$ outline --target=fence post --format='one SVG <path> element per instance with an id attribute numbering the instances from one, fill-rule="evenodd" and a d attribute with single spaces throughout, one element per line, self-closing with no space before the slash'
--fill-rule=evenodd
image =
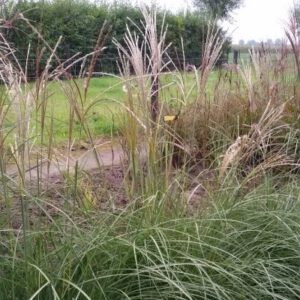
<path id="1" fill-rule="evenodd" d="M 233 51 L 233 63 L 237 65 L 238 63 L 238 61 L 239 51 L 235 49 Z"/>

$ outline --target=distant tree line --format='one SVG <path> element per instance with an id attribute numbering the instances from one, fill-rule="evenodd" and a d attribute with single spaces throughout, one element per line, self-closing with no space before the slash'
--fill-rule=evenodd
<path id="1" fill-rule="evenodd" d="M 248 40 L 246 43 L 244 39 L 239 40 L 238 45 L 238 46 L 243 47 L 252 47 L 261 46 L 262 44 L 268 47 L 272 47 L 277 48 L 282 46 L 283 40 L 278 38 L 274 40 L 270 39 L 268 39 L 264 41 Z"/>
<path id="2" fill-rule="evenodd" d="M 106 49 L 97 63 L 96 70 L 102 72 L 115 73 L 119 71 L 117 63 L 118 53 L 112 39 L 122 40 L 127 24 L 132 31 L 137 31 L 135 24 L 139 25 L 142 18 L 140 10 L 128 4 L 118 3 L 111 5 L 100 3 L 96 4 L 89 1 L 79 0 L 56 0 L 50 1 L 46 0 L 32 1 L 19 1 L 13 6 L 6 7 L 2 12 L 5 16 L 2 32 L 14 46 L 16 50 L 16 55 L 24 65 L 28 54 L 28 44 L 32 45 L 29 57 L 28 72 L 31 77 L 37 73 L 36 67 L 38 59 L 42 67 L 50 53 L 46 51 L 42 52 L 43 44 L 38 36 L 27 23 L 13 16 L 21 12 L 40 33 L 47 42 L 53 47 L 61 35 L 63 38 L 57 50 L 57 55 L 62 59 L 67 59 L 79 52 L 83 55 L 92 52 L 101 27 L 106 19 L 111 27 L 106 43 Z M 200 65 L 201 51 L 207 30 L 207 18 L 198 12 L 173 13 L 167 12 L 165 16 L 165 23 L 168 24 L 167 43 L 172 43 L 168 53 L 177 66 L 181 67 L 183 63 L 183 52 L 187 64 Z M 159 11 L 157 18 L 159 27 L 161 27 L 165 12 Z M 223 60 L 228 49 L 229 42 L 224 49 Z M 76 65 L 73 70 L 75 74 L 81 66 Z M 184 46 L 184 53 L 182 48 L 182 40 Z"/>

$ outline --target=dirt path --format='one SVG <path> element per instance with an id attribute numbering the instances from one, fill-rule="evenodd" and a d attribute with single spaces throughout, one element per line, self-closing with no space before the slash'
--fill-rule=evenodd
<path id="1" fill-rule="evenodd" d="M 124 157 L 124 153 L 120 144 L 115 144 L 110 141 L 100 142 L 93 148 L 88 149 L 89 145 L 87 144 L 79 146 L 80 149 L 73 149 L 74 151 L 69 152 L 65 149 L 59 148 L 53 151 L 53 157 L 50 163 L 46 160 L 38 166 L 35 166 L 33 161 L 26 172 L 25 179 L 31 195 L 38 195 L 37 182 L 41 183 L 44 203 L 42 209 L 33 201 L 29 201 L 28 206 L 30 224 L 35 224 L 41 217 L 50 216 L 53 218 L 58 215 L 61 208 L 65 207 L 66 203 L 71 204 L 79 205 L 77 201 L 82 201 L 86 198 L 81 192 L 76 196 L 68 194 L 69 192 L 63 173 L 67 171 L 74 175 L 76 165 L 81 170 L 86 172 L 80 179 L 81 184 L 86 187 L 90 194 L 93 200 L 92 205 L 106 211 L 114 211 L 123 210 L 129 202 L 128 195 L 124 186 L 124 171 L 123 167 Z M 190 183 L 182 197 L 188 204 L 188 211 L 192 214 L 198 211 L 201 206 L 206 204 L 202 201 L 205 191 L 199 181 L 207 175 L 200 175 L 204 170 L 197 168 L 196 174 L 191 174 Z M 14 217 L 11 221 L 12 226 L 17 229 L 22 226 L 22 219 L 20 201 L 14 201 L 12 207 L 10 208 L 13 213 Z M 7 169 L 7 175 L 13 178 L 18 175 L 16 164 L 11 164 Z M 0 213 L 7 210 L 6 202 L 0 203 Z M 146 154 L 145 149 L 141 149 L 140 153 L 141 157 Z M 96 156 L 97 154 L 100 164 L 100 169 Z M 18 194 L 16 194 L 16 200 L 18 200 Z"/>
<path id="2" fill-rule="evenodd" d="M 66 149 L 60 148 L 53 150 L 53 157 L 50 163 L 45 159 L 39 166 L 35 166 L 33 160 L 25 175 L 25 179 L 27 183 L 27 191 L 34 196 L 38 195 L 37 185 L 38 177 L 42 188 L 43 198 L 44 202 L 37 204 L 34 197 L 28 199 L 27 205 L 28 213 L 28 221 L 30 225 L 36 224 L 41 221 L 48 222 L 59 215 L 61 210 L 69 205 L 84 205 L 80 201 L 86 199 L 80 191 L 76 198 L 73 194 L 71 198 L 64 179 L 63 172 L 68 171 L 74 174 L 76 165 L 82 170 L 87 172 L 80 179 L 82 184 L 86 184 L 93 200 L 92 205 L 102 210 L 107 210 L 111 211 L 122 210 L 127 204 L 128 200 L 123 184 L 124 177 L 122 165 L 124 156 L 122 148 L 120 144 L 113 144 L 109 141 L 99 143 L 93 148 L 87 149 L 91 145 L 85 144 L 80 146 L 69 153 Z M 16 230 L 22 228 L 22 211 L 21 204 L 18 193 L 12 195 L 16 201 L 12 202 L 8 208 L 6 201 L 0 201 L 0 213 L 5 212 L 9 209 L 14 217 L 5 221 Z M 7 168 L 7 175 L 14 180 L 18 174 L 16 164 L 11 163 Z M 98 168 L 99 164 L 96 158 L 97 153 L 101 168 Z M 33 158 L 36 155 L 32 153 Z"/>
<path id="3" fill-rule="evenodd" d="M 78 165 L 79 169 L 83 171 L 89 171 L 98 168 L 99 166 L 103 167 L 116 166 L 120 165 L 123 161 L 124 155 L 121 145 L 117 144 L 113 144 L 109 141 L 97 145 L 91 149 L 87 149 L 87 147 L 81 147 L 81 149 L 72 151 L 68 154 L 66 150 L 56 150 L 50 163 L 46 159 L 38 167 L 32 163 L 26 172 L 26 179 L 36 179 L 38 176 L 43 179 L 57 177 L 63 172 L 69 171 L 70 173 L 74 173 L 76 165 Z M 17 168 L 15 164 L 10 164 L 7 169 L 7 174 L 11 177 L 17 176 Z"/>

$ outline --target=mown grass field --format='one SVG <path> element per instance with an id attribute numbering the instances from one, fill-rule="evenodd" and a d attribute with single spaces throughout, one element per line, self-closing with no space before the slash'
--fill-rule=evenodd
<path id="1" fill-rule="evenodd" d="M 45 139 L 49 134 L 50 127 L 53 126 L 53 136 L 55 143 L 62 144 L 67 141 L 70 123 L 70 119 L 74 120 L 73 138 L 78 139 L 85 139 L 86 135 L 78 119 L 70 116 L 70 104 L 66 90 L 78 89 L 80 91 L 76 96 L 76 101 L 83 110 L 90 107 L 87 111 L 85 122 L 94 137 L 109 137 L 121 133 L 123 121 L 124 108 L 123 106 L 126 98 L 126 94 L 123 89 L 124 81 L 117 77 L 104 76 L 91 79 L 86 99 L 82 101 L 81 97 L 84 98 L 84 79 L 77 79 L 74 81 L 53 81 L 48 84 L 45 97 L 47 104 L 45 123 L 46 126 Z M 167 75 L 162 75 L 160 84 L 161 88 L 161 97 L 162 101 L 167 101 L 169 104 L 174 103 L 172 113 L 176 113 L 179 108 L 178 103 L 186 104 L 195 99 L 196 95 L 197 78 L 195 72 L 189 73 L 175 73 Z M 219 71 L 216 71 L 211 74 L 207 89 L 210 94 L 215 82 L 219 75 Z M 33 113 L 33 120 L 39 121 L 39 114 Z M 177 89 L 179 84 L 185 88 L 182 92 Z M 10 122 L 9 127 L 13 128 L 14 124 Z M 36 84 L 31 83 L 32 87 Z M 188 93 L 188 97 L 184 96 Z M 33 139 L 35 137 L 33 132 Z"/>
<path id="2" fill-rule="evenodd" d="M 87 98 L 84 104 L 85 108 L 92 103 L 92 106 L 87 115 L 87 123 L 90 128 L 93 135 L 102 135 L 109 136 L 115 134 L 119 128 L 120 119 L 120 106 L 112 100 L 124 101 L 124 93 L 122 90 L 122 84 L 119 79 L 111 77 L 100 77 L 102 78 L 92 79 L 88 91 Z M 69 105 L 67 96 L 64 93 L 61 84 L 55 82 L 50 84 L 49 88 L 50 98 L 50 110 L 51 112 L 53 107 L 54 123 L 54 137 L 57 142 L 62 142 L 66 140 L 68 136 L 69 112 Z M 84 137 L 84 134 L 78 121 L 75 117 L 74 137 Z M 83 80 L 76 80 L 76 84 L 82 91 Z M 68 86 L 68 82 L 63 82 L 63 86 Z M 71 83 L 71 88 L 75 88 L 75 84 Z M 49 120 L 51 120 L 51 115 L 49 115 Z M 80 99 L 75 99 L 79 102 L 80 102 Z"/>

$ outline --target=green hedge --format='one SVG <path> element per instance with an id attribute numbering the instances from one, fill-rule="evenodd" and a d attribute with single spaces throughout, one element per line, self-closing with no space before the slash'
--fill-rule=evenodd
<path id="1" fill-rule="evenodd" d="M 139 9 L 127 4 L 116 4 L 109 6 L 105 4 L 96 5 L 87 1 L 77 0 L 60 0 L 46 1 L 19 1 L 14 10 L 23 13 L 30 21 L 42 34 L 44 38 L 51 46 L 55 45 L 60 36 L 64 37 L 58 51 L 58 56 L 63 59 L 67 59 L 76 53 L 86 54 L 91 52 L 94 46 L 100 29 L 106 19 L 112 27 L 111 32 L 106 44 L 107 49 L 98 62 L 96 68 L 97 71 L 115 73 L 118 71 L 116 60 L 118 56 L 117 49 L 112 43 L 112 39 L 122 40 L 126 28 L 125 24 L 128 24 L 131 29 L 135 30 L 133 23 L 139 24 L 142 17 Z M 167 43 L 173 43 L 168 52 L 178 66 L 183 62 L 182 58 L 183 56 L 181 42 L 181 37 L 184 42 L 186 63 L 200 65 L 201 50 L 207 27 L 206 19 L 198 13 L 189 12 L 185 14 L 181 13 L 174 14 L 170 12 L 166 12 L 166 22 L 168 26 Z M 12 23 L 12 28 L 7 29 L 3 29 L 5 34 L 17 50 L 17 55 L 21 62 L 25 63 L 29 42 L 31 47 L 28 75 L 35 76 L 35 67 L 37 54 L 42 50 L 42 43 L 37 36 L 25 22 L 20 19 Z M 158 28 L 162 23 L 164 13 L 160 11 L 158 14 Z M 72 72 L 76 74 L 80 70 L 80 65 L 75 65 Z M 46 51 L 43 56 L 41 66 L 49 55 Z"/>

